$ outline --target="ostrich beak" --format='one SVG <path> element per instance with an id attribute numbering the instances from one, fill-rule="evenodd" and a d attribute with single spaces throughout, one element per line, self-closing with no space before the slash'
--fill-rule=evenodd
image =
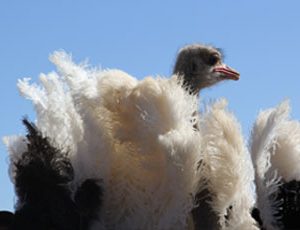
<path id="1" fill-rule="evenodd" d="M 218 65 L 220 66 L 216 66 L 213 70 L 213 72 L 217 72 L 222 74 L 222 75 L 225 79 L 238 80 L 239 80 L 240 75 L 237 71 L 226 65 Z"/>

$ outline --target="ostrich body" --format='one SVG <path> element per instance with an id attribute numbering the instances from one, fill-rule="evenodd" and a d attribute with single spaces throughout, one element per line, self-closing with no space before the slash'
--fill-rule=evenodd
<path id="1" fill-rule="evenodd" d="M 62 152 L 68 152 L 69 159 L 74 170 L 74 177 L 72 181 L 71 205 L 75 204 L 75 214 L 93 221 L 91 229 L 142 229 L 179 230 L 186 229 L 187 221 L 190 211 L 193 207 L 193 196 L 194 186 L 199 177 L 195 173 L 200 158 L 199 133 L 195 132 L 191 123 L 193 111 L 196 111 L 196 97 L 187 93 L 178 83 L 177 75 L 170 78 L 157 78 L 149 77 L 140 81 L 129 75 L 119 70 L 91 70 L 72 62 L 71 58 L 63 52 L 56 52 L 50 58 L 58 67 L 58 73 L 51 73 L 40 77 L 42 88 L 30 84 L 28 79 L 19 82 L 18 86 L 24 97 L 33 100 L 37 115 L 37 121 L 36 126 L 43 137 L 47 137 L 52 146 Z M 14 137 L 5 138 L 11 158 L 10 174 L 13 182 L 18 186 L 15 182 L 19 171 L 14 166 L 14 162 L 23 162 L 21 156 L 29 151 L 23 140 L 27 137 Z M 91 211 L 89 199 L 91 196 L 89 183 L 83 183 L 93 177 L 97 181 L 103 181 L 100 185 L 99 203 L 96 196 L 92 198 L 95 202 L 95 208 Z M 53 207 L 49 205 L 49 211 L 55 211 Z M 85 191 L 80 188 L 84 185 Z M 99 217 L 94 221 L 94 216 Z"/>

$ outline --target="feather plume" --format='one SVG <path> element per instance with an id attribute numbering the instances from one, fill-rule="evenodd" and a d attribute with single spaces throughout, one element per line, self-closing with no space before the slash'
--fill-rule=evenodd
<path id="1" fill-rule="evenodd" d="M 205 177 L 207 181 L 207 188 L 211 196 L 210 203 L 214 212 L 219 216 L 219 222 L 221 229 L 258 229 L 255 225 L 254 221 L 250 215 L 250 211 L 254 202 L 251 192 L 251 182 L 253 179 L 253 169 L 249 158 L 247 149 L 245 146 L 240 126 L 233 114 L 227 110 L 227 103 L 225 99 L 222 99 L 213 104 L 203 116 L 201 123 L 200 130 L 203 137 L 203 146 L 204 158 L 203 163 Z"/>

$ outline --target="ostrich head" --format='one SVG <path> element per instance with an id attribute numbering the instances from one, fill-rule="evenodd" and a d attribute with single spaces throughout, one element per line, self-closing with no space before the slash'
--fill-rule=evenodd
<path id="1" fill-rule="evenodd" d="M 228 79 L 235 80 L 239 80 L 239 73 L 235 70 L 229 67 L 222 62 L 222 56 L 221 51 L 213 47 L 199 44 L 195 44 L 193 45 L 189 45 L 181 49 L 178 54 L 173 73 L 179 75 L 183 77 L 183 85 L 189 89 L 191 93 L 196 94 L 202 89 L 206 87 L 209 87 L 221 81 Z"/>

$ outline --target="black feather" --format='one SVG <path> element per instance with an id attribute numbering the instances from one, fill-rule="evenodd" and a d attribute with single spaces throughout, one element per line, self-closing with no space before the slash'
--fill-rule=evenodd
<path id="1" fill-rule="evenodd" d="M 18 200 L 13 221 L 13 230 L 25 229 L 38 230 L 79 230 L 88 229 L 93 220 L 98 219 L 102 201 L 102 192 L 101 181 L 94 179 L 86 179 L 77 190 L 75 194 L 75 200 L 72 199 L 72 193 L 70 186 L 74 178 L 74 173 L 73 168 L 67 154 L 52 146 L 48 138 L 43 136 L 34 124 L 25 119 L 22 121 L 27 129 L 27 150 L 15 164 L 16 169 L 15 184 L 15 188 Z"/>
<path id="2" fill-rule="evenodd" d="M 62 153 L 56 148 L 52 146 L 47 138 L 42 136 L 34 124 L 24 118 L 23 122 L 27 129 L 27 151 L 22 154 L 21 159 L 15 163 L 16 169 L 15 188 L 18 199 L 15 215 L 14 229 L 55 229 L 60 230 L 75 229 L 79 229 L 79 214 L 74 203 L 71 198 L 71 192 L 69 185 L 72 180 L 74 175 L 72 166 L 66 154 Z"/>
<path id="3" fill-rule="evenodd" d="M 279 192 L 277 198 L 277 199 L 281 201 L 281 206 L 278 211 L 279 211 L 278 215 L 285 229 L 289 230 L 300 229 L 300 181 L 292 180 L 292 181 L 285 183 L 282 184 L 279 188 Z"/>
<path id="4" fill-rule="evenodd" d="M 103 194 L 102 187 L 100 186 L 101 182 L 94 179 L 86 179 L 81 185 L 78 189 L 75 195 L 75 201 L 78 209 L 80 213 L 81 223 L 81 229 L 86 229 L 89 227 L 93 220 L 95 220 L 99 218 L 99 214 L 102 202 L 102 198 Z"/>

